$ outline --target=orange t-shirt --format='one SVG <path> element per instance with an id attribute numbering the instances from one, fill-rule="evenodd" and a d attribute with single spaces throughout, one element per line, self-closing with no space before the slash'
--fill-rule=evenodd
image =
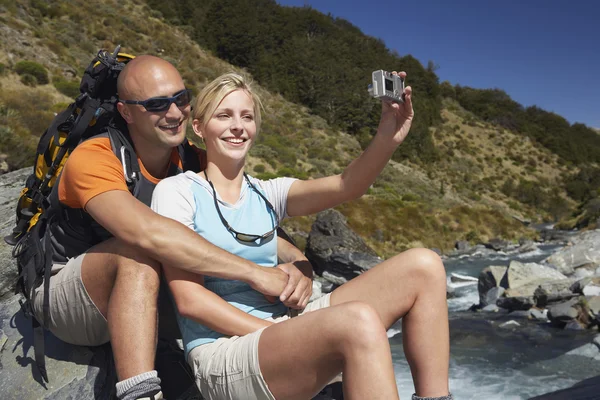
<path id="1" fill-rule="evenodd" d="M 88 140 L 78 145 L 69 157 L 63 169 L 58 188 L 58 194 L 60 202 L 68 207 L 85 209 L 88 201 L 100 194 L 114 190 L 129 191 L 125 180 L 123 168 L 119 159 L 113 152 L 109 137 L 100 137 Z M 138 160 L 140 170 L 144 177 L 154 184 L 158 183 L 161 179 L 153 177 L 145 168 L 139 157 Z M 171 157 L 171 163 L 182 167 L 177 148 L 174 148 Z"/>

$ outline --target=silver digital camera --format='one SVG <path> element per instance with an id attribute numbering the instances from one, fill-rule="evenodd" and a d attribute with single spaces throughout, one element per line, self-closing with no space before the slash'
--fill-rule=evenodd
<path id="1" fill-rule="evenodd" d="M 368 86 L 369 93 L 372 97 L 384 100 L 388 100 L 400 103 L 404 103 L 404 80 L 398 75 L 394 75 L 389 72 L 382 70 L 377 70 L 372 73 L 372 84 Z"/>

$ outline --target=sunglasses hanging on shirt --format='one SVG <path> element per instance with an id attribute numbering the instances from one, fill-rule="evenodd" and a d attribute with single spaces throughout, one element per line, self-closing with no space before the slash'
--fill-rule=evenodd
<path id="1" fill-rule="evenodd" d="M 225 219 L 220 210 L 218 203 L 216 192 L 214 186 L 207 176 L 206 170 L 204 170 L 204 175 L 212 190 L 215 207 L 221 221 L 228 231 L 232 233 L 236 239 L 242 242 L 254 242 L 259 239 L 264 240 L 269 238 L 277 231 L 278 225 L 278 218 L 273 206 L 266 198 L 250 181 L 248 177 L 245 173 L 243 174 L 250 188 L 256 192 L 264 201 L 272 213 L 276 217 L 273 223 L 273 229 L 266 233 L 261 235 L 241 233 L 233 229 Z"/>

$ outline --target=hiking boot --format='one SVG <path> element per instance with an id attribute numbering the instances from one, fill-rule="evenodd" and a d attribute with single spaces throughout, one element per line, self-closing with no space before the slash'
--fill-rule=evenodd
<path id="1" fill-rule="evenodd" d="M 144 394 L 142 397 L 138 397 L 137 400 L 164 400 L 163 396 L 162 391 L 157 391 L 159 392 L 154 391 L 154 392 Z"/>

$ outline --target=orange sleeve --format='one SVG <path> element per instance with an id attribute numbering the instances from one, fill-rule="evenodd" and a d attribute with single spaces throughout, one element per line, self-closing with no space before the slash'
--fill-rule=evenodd
<path id="1" fill-rule="evenodd" d="M 58 188 L 59 201 L 70 208 L 84 208 L 89 200 L 102 193 L 113 190 L 119 190 L 128 191 L 123 172 L 122 166 L 118 158 L 114 155 L 108 138 L 95 138 L 86 141 L 77 146 L 68 159 L 63 169 Z"/>

